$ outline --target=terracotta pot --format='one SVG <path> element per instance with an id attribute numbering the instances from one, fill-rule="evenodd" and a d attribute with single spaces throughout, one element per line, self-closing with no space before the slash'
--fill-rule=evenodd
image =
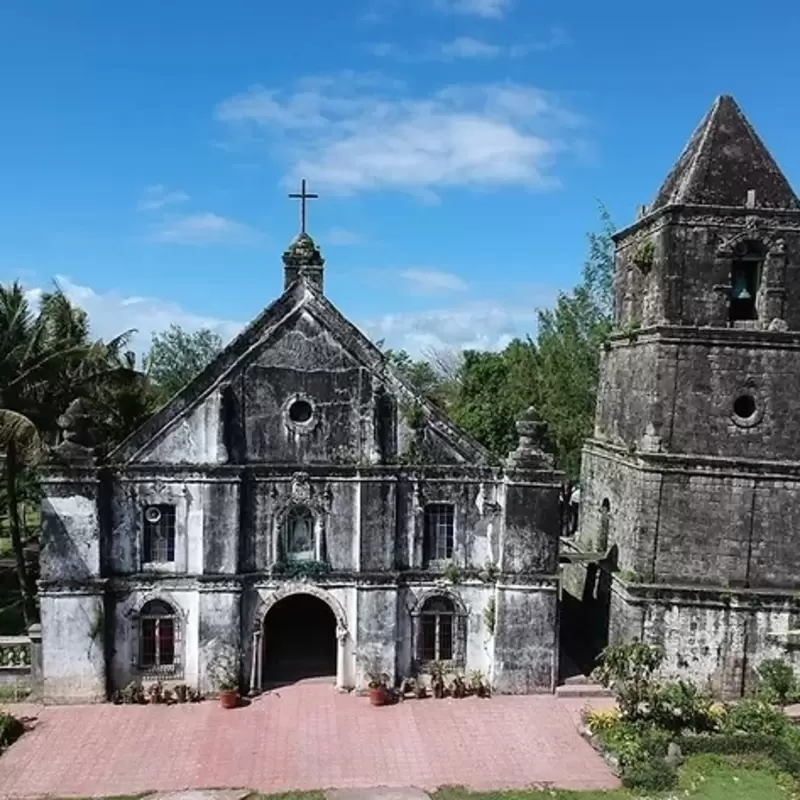
<path id="1" fill-rule="evenodd" d="M 369 688 L 369 696 L 371 705 L 376 706 L 382 706 L 387 704 L 388 698 L 388 693 L 384 687 Z"/>
<path id="2" fill-rule="evenodd" d="M 224 690 L 219 692 L 220 705 L 224 708 L 229 709 L 235 708 L 238 703 L 238 692 L 235 690 Z"/>

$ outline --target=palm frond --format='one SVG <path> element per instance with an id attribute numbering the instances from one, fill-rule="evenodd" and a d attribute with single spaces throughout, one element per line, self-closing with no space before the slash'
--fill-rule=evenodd
<path id="1" fill-rule="evenodd" d="M 43 449 L 41 438 L 35 424 L 26 415 L 7 409 L 0 409 L 0 450 L 6 451 L 10 443 L 14 441 L 21 462 L 27 464 L 35 463 L 40 457 Z"/>

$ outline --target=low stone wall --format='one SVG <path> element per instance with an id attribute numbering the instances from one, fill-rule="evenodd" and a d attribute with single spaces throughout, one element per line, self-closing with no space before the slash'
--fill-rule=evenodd
<path id="1" fill-rule="evenodd" d="M 41 626 L 33 625 L 27 636 L 0 636 L 0 700 L 18 700 L 36 698 L 41 695 L 41 678 L 42 674 L 41 653 Z"/>

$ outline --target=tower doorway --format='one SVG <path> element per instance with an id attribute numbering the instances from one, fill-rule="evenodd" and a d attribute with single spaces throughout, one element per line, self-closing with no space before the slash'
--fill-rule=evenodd
<path id="1" fill-rule="evenodd" d="M 337 670 L 336 618 L 328 603 L 310 594 L 298 593 L 281 599 L 267 612 L 264 623 L 263 650 L 263 686 L 285 685 L 309 678 L 328 678 L 335 679 Z"/>

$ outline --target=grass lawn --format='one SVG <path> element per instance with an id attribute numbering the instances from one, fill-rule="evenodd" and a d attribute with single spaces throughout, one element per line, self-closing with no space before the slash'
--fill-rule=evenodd
<path id="1" fill-rule="evenodd" d="M 689 757 L 680 771 L 680 784 L 676 789 L 659 794 L 651 793 L 638 794 L 629 790 L 595 791 L 570 791 L 556 790 L 474 793 L 455 787 L 441 789 L 433 795 L 433 800 L 546 800 L 627 800 L 640 797 L 688 800 L 787 800 L 798 797 L 796 785 L 789 776 L 779 774 L 769 762 L 751 757 L 746 758 L 740 757 L 734 758 L 706 755 Z"/>
<path id="2" fill-rule="evenodd" d="M 690 757 L 680 770 L 680 784 L 676 789 L 659 794 L 651 793 L 638 794 L 628 790 L 596 791 L 571 791 L 553 790 L 474 793 L 459 787 L 449 787 L 441 789 L 432 795 L 433 800 L 629 800 L 646 797 L 652 800 L 793 800 L 800 797 L 797 784 L 788 776 L 781 774 L 767 761 L 754 757 L 727 757 L 708 755 Z M 290 792 L 279 794 L 251 794 L 247 800 L 324 800 L 323 792 Z M 107 800 L 139 800 L 147 794 L 128 797 L 105 798 Z"/>

